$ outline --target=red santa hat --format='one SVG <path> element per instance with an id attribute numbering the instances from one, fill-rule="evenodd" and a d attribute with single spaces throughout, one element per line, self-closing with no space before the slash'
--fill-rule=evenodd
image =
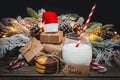
<path id="1" fill-rule="evenodd" d="M 58 30 L 58 20 L 57 16 L 55 12 L 43 12 L 42 18 L 42 22 L 44 26 L 44 31 L 47 32 L 57 32 Z"/>

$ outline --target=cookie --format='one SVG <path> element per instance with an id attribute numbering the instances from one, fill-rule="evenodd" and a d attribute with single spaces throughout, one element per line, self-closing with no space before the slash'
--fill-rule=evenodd
<path id="1" fill-rule="evenodd" d="M 41 56 L 37 58 L 36 61 L 38 63 L 41 65 L 46 66 L 56 66 L 57 65 L 57 61 L 55 61 L 59 59 L 56 59 L 56 60 L 49 56 Z"/>
<path id="2" fill-rule="evenodd" d="M 37 72 L 41 73 L 42 74 L 51 74 L 56 73 L 56 70 L 47 70 L 36 68 Z"/>
<path id="3" fill-rule="evenodd" d="M 57 69 L 57 65 L 55 66 L 46 66 L 40 65 L 40 64 L 36 62 L 35 64 L 37 69 L 38 68 L 44 70 L 56 70 Z"/>

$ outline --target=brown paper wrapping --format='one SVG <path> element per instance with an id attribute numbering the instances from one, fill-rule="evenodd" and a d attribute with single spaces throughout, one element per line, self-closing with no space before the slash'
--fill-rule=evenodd
<path id="1" fill-rule="evenodd" d="M 32 61 L 34 57 L 40 53 L 40 51 L 42 51 L 44 47 L 42 45 L 40 41 L 35 38 L 31 38 L 30 42 L 29 40 L 28 43 L 26 45 L 19 50 L 21 52 L 28 63 Z"/>
<path id="2" fill-rule="evenodd" d="M 48 55 L 49 54 L 56 52 L 58 54 L 56 55 L 62 58 L 62 51 L 63 43 L 59 44 L 42 44 L 44 48 L 44 49 Z"/>
<path id="3" fill-rule="evenodd" d="M 63 42 L 59 44 L 52 44 L 44 43 L 42 44 L 44 48 L 45 53 L 52 54 L 50 53 L 57 52 L 58 54 L 58 56 L 62 58 L 62 48 L 64 44 L 74 43 L 78 41 L 67 38 L 64 38 L 63 36 Z"/>
<path id="4" fill-rule="evenodd" d="M 55 33 L 48 33 L 42 32 L 40 35 L 40 41 L 43 43 L 61 43 L 63 39 L 63 31 L 59 31 Z"/>
<path id="5" fill-rule="evenodd" d="M 66 44 L 73 43 L 77 43 L 77 40 L 69 39 L 70 38 L 65 38 L 63 43 Z"/>

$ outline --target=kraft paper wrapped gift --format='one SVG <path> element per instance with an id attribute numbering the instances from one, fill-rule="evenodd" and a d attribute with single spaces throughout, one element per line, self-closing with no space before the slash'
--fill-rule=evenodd
<path id="1" fill-rule="evenodd" d="M 28 41 L 28 43 L 26 45 L 19 50 L 21 52 L 28 63 L 32 61 L 35 57 L 37 55 L 41 52 L 39 51 L 42 51 L 44 48 L 41 43 L 40 41 L 33 37 L 33 39 L 32 37 L 30 41 Z"/>
<path id="2" fill-rule="evenodd" d="M 56 55 L 62 58 L 62 51 L 63 43 L 60 44 L 42 44 L 46 53 L 49 54 L 51 54 L 55 52 L 56 53 L 58 54 Z"/>
<path id="3" fill-rule="evenodd" d="M 40 41 L 43 43 L 61 43 L 63 39 L 63 31 L 59 31 L 54 33 L 50 33 L 42 32 L 40 35 Z"/>

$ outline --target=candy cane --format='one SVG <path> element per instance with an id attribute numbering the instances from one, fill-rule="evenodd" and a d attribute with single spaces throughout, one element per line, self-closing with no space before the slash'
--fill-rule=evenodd
<path id="1" fill-rule="evenodd" d="M 99 72 L 106 72 L 107 70 L 107 68 L 103 66 L 102 66 L 94 61 L 95 60 L 92 60 L 91 65 L 92 65 L 91 69 L 96 71 Z"/>
<path id="2" fill-rule="evenodd" d="M 85 24 L 82 32 L 80 36 L 76 45 L 76 47 L 78 47 L 82 39 L 82 38 L 86 31 L 86 29 L 90 20 L 91 20 L 92 15 L 96 6 L 96 4 L 95 2 L 91 10 L 87 20 Z"/>

